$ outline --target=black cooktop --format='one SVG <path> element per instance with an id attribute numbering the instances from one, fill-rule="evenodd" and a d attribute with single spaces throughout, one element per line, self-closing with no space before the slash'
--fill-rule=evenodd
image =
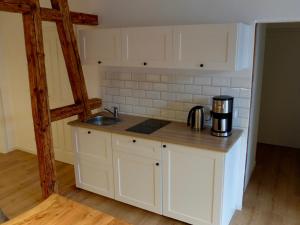
<path id="1" fill-rule="evenodd" d="M 137 133 L 150 134 L 163 127 L 169 124 L 171 122 L 167 121 L 154 119 L 149 119 L 132 127 L 127 129 L 126 131 L 134 132 Z"/>

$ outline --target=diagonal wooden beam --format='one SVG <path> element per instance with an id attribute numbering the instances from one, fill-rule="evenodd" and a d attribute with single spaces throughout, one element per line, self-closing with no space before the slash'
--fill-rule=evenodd
<path id="1" fill-rule="evenodd" d="M 82 105 L 84 110 L 80 115 L 79 113 L 79 119 L 83 121 L 87 119 L 90 115 L 91 111 L 88 104 L 88 97 L 82 68 L 79 54 L 78 47 L 71 19 L 70 12 L 67 0 L 51 0 L 52 8 L 60 11 L 63 17 L 61 21 L 57 21 L 56 23 L 59 36 L 64 57 L 66 65 L 74 99 L 76 105 Z"/>
<path id="2" fill-rule="evenodd" d="M 30 89 L 32 112 L 34 124 L 35 136 L 39 166 L 40 177 L 43 197 L 46 198 L 55 191 L 57 191 L 56 180 L 56 176 L 53 145 L 52 140 L 51 125 L 47 85 L 44 50 L 43 43 L 42 24 L 42 20 L 40 16 L 40 10 L 39 1 L 35 0 L 35 9 L 28 13 L 23 14 L 23 21 L 28 65 Z"/>

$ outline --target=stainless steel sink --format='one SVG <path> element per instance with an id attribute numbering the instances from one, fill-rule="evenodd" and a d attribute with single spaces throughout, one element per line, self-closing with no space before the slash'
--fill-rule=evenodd
<path id="1" fill-rule="evenodd" d="M 95 117 L 94 117 L 86 121 L 86 123 L 94 125 L 103 126 L 113 125 L 118 123 L 119 121 L 120 123 L 120 119 L 118 118 L 103 116 L 97 116 Z"/>

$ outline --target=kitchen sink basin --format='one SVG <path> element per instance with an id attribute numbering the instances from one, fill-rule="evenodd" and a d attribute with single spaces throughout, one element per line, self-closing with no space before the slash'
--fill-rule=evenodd
<path id="1" fill-rule="evenodd" d="M 103 116 L 97 116 L 95 117 L 94 117 L 86 121 L 86 123 L 94 125 L 103 126 L 113 125 L 118 123 L 119 121 L 120 123 L 120 119 L 118 118 Z"/>

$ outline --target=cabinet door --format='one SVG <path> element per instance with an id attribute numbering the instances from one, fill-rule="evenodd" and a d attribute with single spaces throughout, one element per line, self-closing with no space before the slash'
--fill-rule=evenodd
<path id="1" fill-rule="evenodd" d="M 111 134 L 104 132 L 97 131 L 80 128 L 77 128 L 75 132 L 76 154 L 75 168 L 76 176 L 76 185 L 81 188 L 102 195 L 109 197 L 114 197 L 113 169 L 112 155 L 111 140 Z"/>
<path id="2" fill-rule="evenodd" d="M 150 211 L 161 214 L 162 212 L 162 183 L 161 168 L 160 161 L 153 159 L 140 156 L 126 152 L 118 151 L 114 151 L 114 166 L 115 188 L 115 199 Z"/>
<path id="3" fill-rule="evenodd" d="M 212 70 L 235 70 L 235 62 L 237 38 L 237 29 L 235 24 L 225 24 L 221 25 L 215 24 L 216 25 L 209 24 L 211 25 L 199 25 L 177 26 L 176 25 L 174 33 L 175 47 L 175 61 L 176 65 L 182 68 L 188 68 Z"/>
<path id="4" fill-rule="evenodd" d="M 98 63 L 105 66 L 105 65 L 112 66 L 120 64 L 121 54 L 121 36 L 120 29 L 92 29 L 87 30 L 83 30 L 79 31 L 80 47 L 81 59 L 83 63 L 88 64 L 94 64 Z"/>
<path id="5" fill-rule="evenodd" d="M 222 186 L 222 173 L 224 164 L 222 155 L 220 154 L 203 150 L 176 145 L 168 144 L 163 153 L 163 215 L 167 216 L 193 224 L 202 225 L 215 225 L 220 224 L 220 214 Z"/>
<path id="6" fill-rule="evenodd" d="M 137 66 L 152 67 L 169 66 L 172 61 L 172 31 L 171 27 L 146 27 L 142 28 L 130 28 L 122 29 L 122 54 L 123 64 L 127 66 Z"/>

